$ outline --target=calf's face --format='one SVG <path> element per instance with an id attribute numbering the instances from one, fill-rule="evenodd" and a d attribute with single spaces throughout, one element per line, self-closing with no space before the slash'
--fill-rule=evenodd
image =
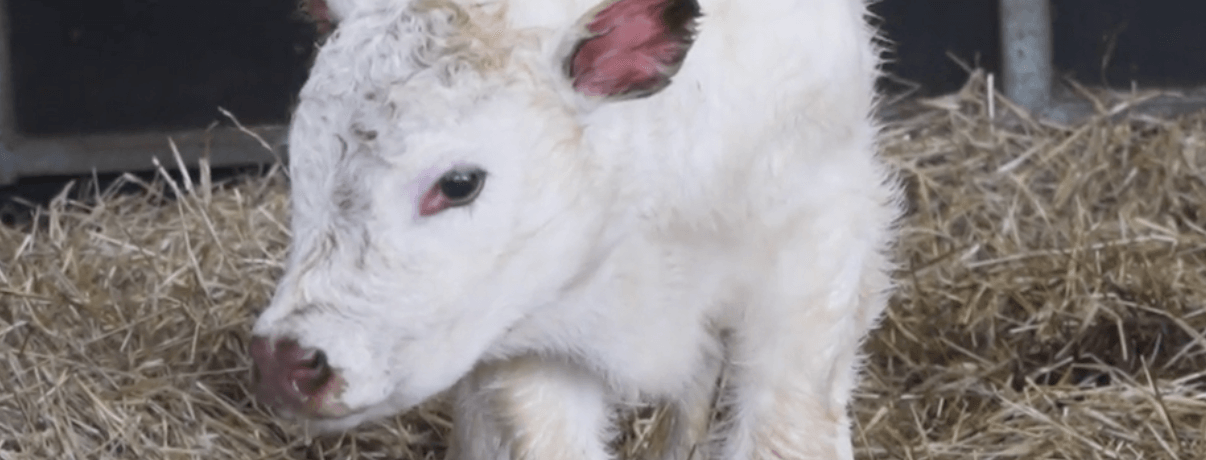
<path id="1" fill-rule="evenodd" d="M 430 0 L 419 6 L 343 12 L 338 28 L 320 50 L 292 120 L 289 137 L 293 206 L 291 251 L 272 303 L 256 321 L 251 349 L 257 398 L 283 412 L 314 420 L 320 429 L 340 429 L 408 408 L 451 386 L 486 355 L 507 353 L 498 347 L 499 338 L 530 315 L 555 307 L 558 293 L 590 270 L 606 251 L 614 197 L 603 166 L 595 161 L 578 122 L 583 95 L 598 100 L 648 95 L 665 86 L 687 49 L 693 16 L 665 14 L 682 2 L 666 0 L 612 0 L 607 6 L 635 2 L 639 13 L 658 15 L 643 31 L 672 44 L 645 50 L 619 50 L 619 62 L 606 33 L 584 33 L 566 45 L 545 46 L 552 37 L 509 32 L 497 17 Z M 623 66 L 642 62 L 628 57 L 648 58 L 637 73 Z M 583 30 L 611 9 L 592 12 Z M 563 56 L 547 56 L 553 48 L 565 51 Z"/>

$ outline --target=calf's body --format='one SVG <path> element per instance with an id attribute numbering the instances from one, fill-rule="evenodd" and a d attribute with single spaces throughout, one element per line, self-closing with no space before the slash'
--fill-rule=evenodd
<path id="1" fill-rule="evenodd" d="M 898 195 L 876 155 L 876 126 L 871 117 L 878 61 L 862 0 L 500 0 L 331 0 L 335 31 L 322 47 L 295 113 L 290 136 L 294 243 L 277 295 L 255 325 L 256 388 L 261 400 L 327 429 L 342 429 L 404 410 L 450 388 L 455 400 L 455 434 L 449 456 L 456 459 L 608 459 L 616 405 L 651 400 L 671 405 L 673 423 L 662 456 L 675 459 L 851 459 L 848 405 L 856 380 L 859 343 L 883 310 L 889 285 L 887 251 Z M 725 418 L 710 424 L 713 400 L 721 404 Z"/>

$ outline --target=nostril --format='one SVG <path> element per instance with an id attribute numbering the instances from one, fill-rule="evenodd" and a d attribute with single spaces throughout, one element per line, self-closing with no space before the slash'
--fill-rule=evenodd
<path id="1" fill-rule="evenodd" d="M 294 374 L 293 384 L 296 390 L 303 395 L 310 397 L 314 396 L 322 392 L 327 383 L 333 378 L 333 372 L 328 363 L 325 353 L 320 350 L 316 350 L 310 359 L 300 363 L 300 366 Z"/>
<path id="2" fill-rule="evenodd" d="M 320 350 L 315 350 L 312 357 L 303 364 L 303 366 L 313 370 L 319 370 L 327 367 L 327 359 L 324 353 Z"/>
<path id="3" fill-rule="evenodd" d="M 251 376 L 256 389 L 257 398 L 276 406 L 291 407 L 297 409 L 314 404 L 323 404 L 327 399 L 330 383 L 337 378 L 326 353 L 319 349 L 303 347 L 293 338 L 281 338 L 253 337 L 250 346 L 250 352 L 253 362 Z"/>

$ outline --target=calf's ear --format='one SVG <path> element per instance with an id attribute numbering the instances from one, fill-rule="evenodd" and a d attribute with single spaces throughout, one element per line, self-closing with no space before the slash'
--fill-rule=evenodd
<path id="1" fill-rule="evenodd" d="M 361 6 L 366 0 L 300 0 L 300 9 L 304 15 L 314 23 L 320 34 L 324 34 L 332 29 L 342 20 L 348 17 L 354 7 Z"/>
<path id="2" fill-rule="evenodd" d="M 313 22 L 320 35 L 329 32 L 337 21 L 337 18 L 333 16 L 326 0 L 301 0 L 299 8 L 306 18 Z"/>
<path id="3" fill-rule="evenodd" d="M 579 32 L 575 37 L 564 60 L 564 71 L 578 93 L 607 100 L 631 99 L 649 96 L 665 88 L 681 66 L 695 38 L 697 20 L 702 14 L 697 0 L 607 0 L 580 19 L 576 28 Z"/>

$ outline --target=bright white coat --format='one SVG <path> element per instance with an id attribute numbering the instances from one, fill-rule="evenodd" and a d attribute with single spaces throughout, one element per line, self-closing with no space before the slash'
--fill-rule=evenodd
<path id="1" fill-rule="evenodd" d="M 871 116 L 878 59 L 863 0 L 702 0 L 697 39 L 670 85 L 650 97 L 612 102 L 575 93 L 563 74 L 563 64 L 597 0 L 331 0 L 340 27 L 321 49 L 293 120 L 290 140 L 294 245 L 275 298 L 254 326 L 257 335 L 296 338 L 303 346 L 322 349 L 344 382 L 341 417 L 316 421 L 326 429 L 341 429 L 404 410 L 456 385 L 454 458 L 606 459 L 614 405 L 638 400 L 670 403 L 677 418 L 666 456 L 728 459 L 851 459 L 847 406 L 856 380 L 859 343 L 885 306 L 890 265 L 885 255 L 898 209 L 896 189 L 876 155 L 877 128 Z M 419 198 L 444 171 L 459 165 L 480 166 L 489 176 L 476 202 L 428 216 L 418 214 Z M 728 417 L 708 429 L 708 414 L 722 367 L 727 385 L 719 399 Z"/>

